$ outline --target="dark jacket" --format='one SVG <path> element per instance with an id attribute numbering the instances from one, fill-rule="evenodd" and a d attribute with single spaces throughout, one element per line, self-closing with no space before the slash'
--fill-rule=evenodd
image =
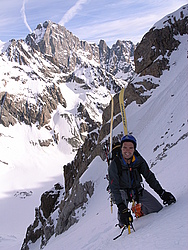
<path id="1" fill-rule="evenodd" d="M 121 203 L 122 201 L 120 190 L 124 190 L 129 193 L 132 189 L 135 193 L 142 189 L 142 176 L 144 177 L 146 181 L 153 190 L 160 195 L 163 190 L 152 171 L 150 170 L 148 165 L 142 156 L 136 151 L 133 156 L 131 164 L 128 165 L 123 158 L 121 154 L 120 159 L 122 169 L 121 174 L 118 173 L 118 169 L 115 160 L 112 161 L 108 169 L 109 182 L 109 186 L 115 201 L 117 205 Z"/>

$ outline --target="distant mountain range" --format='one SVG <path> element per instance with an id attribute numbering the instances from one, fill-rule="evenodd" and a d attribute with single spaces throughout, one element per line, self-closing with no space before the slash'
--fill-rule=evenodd
<path id="1" fill-rule="evenodd" d="M 66 112 L 66 119 L 73 119 L 78 126 L 73 130 L 77 131 L 67 139 L 75 148 L 79 147 L 87 134 L 102 124 L 101 113 L 108 104 L 110 99 L 107 93 L 110 91 L 114 94 L 127 84 L 134 74 L 134 53 L 135 45 L 129 41 L 118 41 L 110 49 L 102 39 L 98 45 L 94 44 L 89 44 L 85 41 L 81 41 L 64 27 L 48 21 L 37 26 L 33 33 L 27 36 L 25 40 L 11 40 L 8 44 L 4 44 L 1 48 L 0 62 L 2 70 L 1 79 L 3 86 L 1 89 L 0 98 L 2 104 L 0 122 L 5 126 L 13 125 L 17 122 L 23 122 L 29 125 L 38 123 L 39 126 L 47 126 L 52 113 L 60 105 L 66 109 L 66 94 L 60 90 L 61 86 L 66 84 L 68 88 L 72 88 L 77 92 L 84 92 L 86 96 L 77 103 L 77 110 L 73 114 Z M 16 84 L 19 91 L 13 92 L 14 87 L 10 86 Z M 99 100 L 102 96 L 105 100 L 102 104 Z M 48 140 L 52 140 L 56 137 L 55 132 L 53 132 L 54 136 Z M 37 84 L 37 88 L 32 87 Z M 103 94 L 100 88 L 103 88 Z M 95 91 L 95 97 L 92 96 Z M 87 97 L 91 95 L 91 99 Z"/>

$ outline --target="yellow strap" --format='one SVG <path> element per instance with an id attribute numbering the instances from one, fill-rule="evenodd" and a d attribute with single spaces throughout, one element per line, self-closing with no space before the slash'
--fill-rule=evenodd
<path id="1" fill-rule="evenodd" d="M 127 123 L 126 115 L 125 111 L 124 102 L 124 94 L 125 88 L 123 88 L 120 92 L 119 97 L 119 101 L 121 112 L 122 119 L 124 130 L 124 135 L 127 135 L 128 134 Z"/>
<path id="2" fill-rule="evenodd" d="M 131 234 L 130 224 L 129 226 L 128 224 L 128 234 Z"/>
<path id="3" fill-rule="evenodd" d="M 113 117 L 114 107 L 114 103 L 112 95 L 110 93 L 111 99 L 111 116 L 110 131 L 110 154 L 112 151 L 112 140 L 113 134 L 112 136 L 113 128 Z"/>

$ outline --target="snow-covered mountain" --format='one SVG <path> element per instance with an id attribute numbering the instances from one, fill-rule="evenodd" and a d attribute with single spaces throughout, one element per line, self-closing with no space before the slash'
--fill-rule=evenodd
<path id="1" fill-rule="evenodd" d="M 127 84 L 126 80 L 130 79 L 134 73 L 134 61 L 133 54 L 135 46 L 131 42 L 119 41 L 110 49 L 102 39 L 98 46 L 80 40 L 63 27 L 49 21 L 38 25 L 35 31 L 24 40 L 13 40 L 0 44 L 0 77 L 1 81 L 0 92 L 0 149 L 2 153 L 0 157 L 1 185 L 1 197 L 5 199 L 6 204 L 11 191 L 10 197 L 35 198 L 28 210 L 27 220 L 22 220 L 22 239 L 24 238 L 25 230 L 33 219 L 33 211 L 38 202 L 40 195 L 51 187 L 57 179 L 64 186 L 63 166 L 73 160 L 77 151 L 90 133 L 101 127 L 103 110 L 107 107 L 110 101 L 109 91 L 114 94 Z M 1 223 L 2 229 L 1 237 L 9 235 L 10 227 Z M 9 211 L 2 204 L 1 209 Z M 19 210 L 15 209 L 16 217 Z M 114 77 L 117 73 L 119 78 Z"/>
<path id="2" fill-rule="evenodd" d="M 96 61 L 92 63 L 93 58 L 79 57 L 79 61 L 73 72 L 59 65 L 59 57 L 52 56 L 53 50 L 43 53 L 41 44 L 35 47 L 27 41 L 12 41 L 7 47 L 3 47 L 0 59 L 1 73 L 1 100 L 0 149 L 3 153 L 0 157 L 1 177 L 1 205 L 0 248 L 5 249 L 20 249 L 22 244 L 27 225 L 31 225 L 27 235 L 27 242 L 21 249 L 36 249 L 47 244 L 44 249 L 123 249 L 127 244 L 135 249 L 187 249 L 188 245 L 187 234 L 188 230 L 187 218 L 182 211 L 187 211 L 188 205 L 186 198 L 188 192 L 187 183 L 188 178 L 187 169 L 187 137 L 188 133 L 187 124 L 187 94 L 188 74 L 187 51 L 187 34 L 183 31 L 187 24 L 188 10 L 186 5 L 158 22 L 150 32 L 145 35 L 135 51 L 135 69 L 137 73 L 127 87 L 126 108 L 129 132 L 133 133 L 138 140 L 138 149 L 147 160 L 164 188 L 172 192 L 177 197 L 177 203 L 167 208 L 163 209 L 160 213 L 147 216 L 134 221 L 136 232 L 117 241 L 111 239 L 120 232 L 114 226 L 116 222 L 116 209 L 114 205 L 114 213 L 110 215 L 110 206 L 106 190 L 107 182 L 104 178 L 107 172 L 107 165 L 101 151 L 102 143 L 108 140 L 109 103 L 110 99 L 107 89 L 113 94 L 121 88 L 128 84 L 121 79 L 116 79 L 117 75 L 113 74 L 111 65 L 101 64 L 95 65 Z M 114 136 L 120 135 L 123 130 L 122 125 L 119 120 L 119 111 L 116 106 L 114 121 Z M 169 40 L 175 39 L 173 50 L 167 48 L 171 42 L 165 43 L 165 35 L 167 25 L 171 31 Z M 66 174 L 73 180 L 71 189 L 65 190 L 67 180 L 61 173 L 69 168 L 72 170 Z M 64 211 L 71 211 L 67 218 L 72 226 L 66 231 L 68 224 L 64 223 Z M 87 128 L 80 133 L 81 123 L 85 123 Z M 158 44 L 158 32 L 162 35 L 163 39 Z M 152 32 L 157 32 L 153 39 L 157 44 L 152 44 Z M 34 36 L 33 42 L 42 42 L 39 38 Z M 144 49 L 144 44 L 150 42 L 150 48 Z M 38 207 L 35 211 L 35 223 L 31 224 L 34 218 L 34 207 Z M 166 23 L 172 24 L 179 28 L 175 29 Z M 70 143 L 70 139 L 74 139 L 77 143 Z M 40 34 L 44 34 L 46 29 L 42 29 Z M 83 199 L 79 208 L 80 196 Z M 42 236 L 35 241 L 37 234 Z M 70 208 L 74 202 L 77 207 Z M 75 161 L 80 165 L 75 168 Z M 45 208 L 45 201 L 50 201 Z M 88 149 L 92 157 L 90 161 Z M 35 234 L 28 235 L 32 230 Z M 50 200 L 50 193 L 54 199 Z M 50 209 L 49 204 L 55 206 Z M 39 199 L 42 192 L 41 203 Z M 118 94 L 113 99 L 117 100 Z"/>
<path id="3" fill-rule="evenodd" d="M 1 90 L 1 102 L 2 106 L 1 115 L 1 123 L 5 126 L 13 125 L 19 122 L 24 123 L 29 125 L 36 124 L 40 127 L 48 126 L 50 134 L 48 138 L 44 138 L 45 144 L 55 143 L 61 139 L 75 150 L 82 144 L 87 134 L 98 127 L 102 122 L 102 113 L 105 107 L 109 104 L 110 98 L 107 92 L 111 91 L 113 94 L 120 90 L 134 74 L 134 60 L 133 56 L 135 47 L 132 42 L 118 41 L 110 49 L 102 39 L 99 45 L 93 44 L 89 44 L 85 41 L 81 41 L 64 27 L 48 21 L 37 26 L 33 33 L 27 36 L 25 40 L 12 41 L 0 45 L 2 53 L 0 57 L 1 72 L 0 77 L 2 83 Z M 53 121 L 50 125 L 50 120 L 54 116 L 62 121 L 69 130 L 68 134 L 62 133 Z"/>

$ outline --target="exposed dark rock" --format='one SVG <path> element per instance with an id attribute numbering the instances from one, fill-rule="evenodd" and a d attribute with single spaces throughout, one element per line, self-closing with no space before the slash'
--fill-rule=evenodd
<path id="1" fill-rule="evenodd" d="M 65 72 L 70 72 L 74 70 L 76 65 L 82 64 L 78 51 L 82 51 L 88 60 L 94 59 L 98 63 L 108 72 L 115 75 L 120 71 L 124 73 L 129 72 L 129 77 L 125 79 L 129 79 L 132 77 L 134 70 L 134 63 L 133 58 L 135 46 L 131 41 L 122 41 L 118 40 L 112 47 L 111 49 L 107 46 L 104 40 L 100 40 L 99 45 L 94 44 L 90 44 L 85 41 L 80 41 L 79 38 L 74 35 L 64 27 L 56 24 L 50 21 L 47 21 L 37 26 L 36 31 L 26 37 L 26 43 L 36 50 L 40 52 L 49 60 L 54 64 L 61 68 Z M 45 29 L 44 33 L 41 32 Z"/>
<path id="2" fill-rule="evenodd" d="M 140 43 L 137 47 L 134 53 L 135 69 L 136 73 L 142 76 L 147 75 L 151 75 L 156 77 L 160 77 L 162 75 L 163 71 L 169 69 L 169 58 L 172 52 L 178 48 L 180 41 L 174 37 L 178 35 L 188 34 L 188 17 L 183 15 L 183 12 L 181 12 L 178 21 L 173 15 L 168 17 L 168 19 L 164 23 L 165 27 L 161 29 L 158 29 L 154 27 L 148 32 L 146 33 Z"/>
<path id="3" fill-rule="evenodd" d="M 71 194 L 68 197 L 68 199 L 62 201 L 59 207 L 60 208 L 59 212 L 59 216 L 57 221 L 57 225 L 55 231 L 56 235 L 60 234 L 65 231 L 72 225 L 76 222 L 78 221 L 75 214 L 75 210 L 78 208 L 82 208 L 83 212 L 84 210 L 84 206 L 82 206 L 88 202 L 87 194 L 90 198 L 91 197 L 94 191 L 94 184 L 90 181 L 85 183 L 83 185 L 78 183 L 77 181 L 77 183 L 72 190 Z"/>
<path id="4" fill-rule="evenodd" d="M 41 204 L 38 209 L 37 207 L 35 210 L 35 219 L 33 223 L 27 229 L 26 236 L 22 245 L 22 250 L 28 250 L 30 245 L 30 244 L 34 243 L 38 240 L 40 240 L 40 243 L 41 247 L 45 244 L 50 237 L 54 234 L 54 224 L 52 219 L 50 216 L 58 207 L 64 195 L 63 192 L 63 187 L 58 183 L 54 185 L 54 187 L 50 190 L 45 192 L 41 197 Z"/>
<path id="5" fill-rule="evenodd" d="M 30 103 L 26 100 L 5 92 L 1 92 L 0 95 L 1 114 L 0 119 L 0 123 L 7 127 L 11 124 L 11 125 L 15 125 L 17 122 L 24 122 L 24 123 L 29 125 L 34 124 L 37 122 L 39 123 L 39 126 L 44 126 L 48 124 L 49 120 L 51 117 L 51 113 L 56 109 L 58 104 L 60 104 L 64 107 L 66 107 L 66 102 L 62 95 L 60 89 L 55 85 L 50 86 L 52 87 L 47 87 L 47 88 L 43 95 L 38 95 L 37 98 L 37 106 L 31 103 Z"/>
<path id="6" fill-rule="evenodd" d="M 81 207 L 84 215 L 85 205 L 88 201 L 88 194 L 90 198 L 94 191 L 94 184 L 90 181 L 83 184 L 78 183 L 72 191 L 70 195 L 66 196 L 64 194 L 63 188 L 58 182 L 50 191 L 46 191 L 41 197 L 41 205 L 35 209 L 35 219 L 32 225 L 30 225 L 27 229 L 26 235 L 24 241 L 22 245 L 21 250 L 29 250 L 32 244 L 38 241 L 41 249 L 43 248 L 54 233 L 57 235 L 67 230 L 71 226 L 78 221 L 76 214 L 76 209 Z M 58 214 L 56 211 L 56 216 L 51 217 L 52 213 L 57 210 L 58 208 Z M 55 220 L 57 220 L 57 225 L 55 221 Z"/>
<path id="7" fill-rule="evenodd" d="M 68 193 L 68 192 L 73 185 L 74 182 L 80 178 L 83 173 L 84 173 L 88 166 L 97 155 L 102 156 L 100 157 L 104 159 L 104 152 L 102 149 L 102 145 L 98 144 L 97 143 L 97 137 L 98 137 L 97 133 L 90 133 L 89 137 L 87 137 L 84 143 L 81 148 L 79 148 L 74 160 L 63 167 L 64 168 L 65 188 L 66 192 Z"/>

